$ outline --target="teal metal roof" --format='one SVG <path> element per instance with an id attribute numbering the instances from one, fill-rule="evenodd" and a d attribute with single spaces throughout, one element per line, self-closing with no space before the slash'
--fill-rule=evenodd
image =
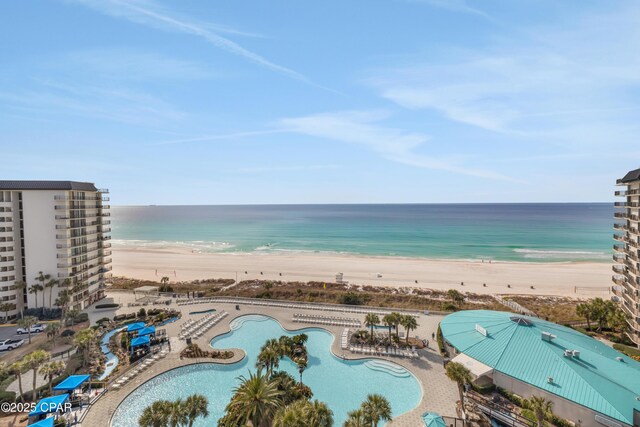
<path id="1" fill-rule="evenodd" d="M 624 423 L 633 425 L 633 409 L 640 410 L 640 363 L 596 340 L 572 329 L 539 319 L 506 312 L 481 310 L 459 312 L 446 316 L 441 323 L 443 337 L 459 351 L 487 365 L 504 374 L 569 400 Z M 565 350 L 579 350 L 579 357 L 564 357 Z M 548 342 L 542 339 L 543 331 L 556 336 Z M 486 329 L 487 336 L 477 330 L 476 325 Z M 553 383 L 548 382 L 549 377 L 553 377 Z"/>

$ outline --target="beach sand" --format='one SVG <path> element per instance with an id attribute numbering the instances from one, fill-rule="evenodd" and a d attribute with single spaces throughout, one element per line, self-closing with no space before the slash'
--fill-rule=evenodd
<path id="1" fill-rule="evenodd" d="M 335 282 L 335 274 L 342 271 L 345 280 L 354 285 L 405 286 L 445 290 L 454 288 L 464 292 L 495 294 L 555 295 L 582 298 L 599 296 L 608 297 L 611 283 L 611 265 L 607 263 L 575 262 L 565 263 L 533 263 L 464 261 L 415 258 L 364 256 L 335 254 L 284 253 L 266 254 L 237 254 L 195 253 L 185 248 L 175 247 L 154 248 L 127 246 L 113 247 L 113 275 L 141 279 L 158 280 L 167 275 L 171 281 L 187 281 L 196 279 L 221 278 L 242 280 L 261 279 L 292 281 L 320 281 Z"/>

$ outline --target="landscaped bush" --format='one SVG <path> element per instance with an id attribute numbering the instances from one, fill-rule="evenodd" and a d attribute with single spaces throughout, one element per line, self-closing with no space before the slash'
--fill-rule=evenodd
<path id="1" fill-rule="evenodd" d="M 0 403 L 10 402 L 14 402 L 16 398 L 16 393 L 14 392 L 4 391 L 0 391 Z"/>
<path id="2" fill-rule="evenodd" d="M 480 386 L 472 382 L 471 384 L 471 388 L 478 393 L 483 394 L 488 394 L 494 392 L 496 387 L 494 384 L 490 384 L 482 386 Z"/>
<path id="3" fill-rule="evenodd" d="M 99 304 L 95 306 L 95 309 L 101 309 L 114 308 L 118 308 L 119 306 L 119 304 L 115 303 L 106 303 L 102 304 Z"/>
<path id="4" fill-rule="evenodd" d="M 110 318 L 106 317 L 104 317 L 96 321 L 97 324 L 108 323 L 110 320 Z"/>
<path id="5" fill-rule="evenodd" d="M 447 303 L 443 305 L 443 310 L 446 311 L 450 311 L 454 312 L 458 310 L 458 307 L 454 304 L 450 302 Z"/>
<path id="6" fill-rule="evenodd" d="M 353 292 L 348 292 L 344 294 L 343 294 L 340 299 L 340 304 L 349 305 L 363 305 L 365 302 L 363 296 L 357 294 Z"/>
<path id="7" fill-rule="evenodd" d="M 41 320 L 51 320 L 60 319 L 63 311 L 59 308 L 45 308 L 39 307 L 41 308 L 29 308 L 24 310 L 23 316 L 33 316 Z"/>
<path id="8" fill-rule="evenodd" d="M 62 337 L 69 337 L 74 335 L 75 333 L 76 332 L 70 329 L 67 329 L 63 331 L 62 332 L 60 335 Z"/>
<path id="9" fill-rule="evenodd" d="M 443 340 L 440 325 L 438 325 L 437 334 L 436 332 L 437 341 L 440 353 L 444 356 L 448 356 Z"/>

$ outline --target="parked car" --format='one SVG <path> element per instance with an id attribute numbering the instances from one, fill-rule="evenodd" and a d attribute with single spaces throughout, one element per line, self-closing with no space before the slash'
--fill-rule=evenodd
<path id="1" fill-rule="evenodd" d="M 24 342 L 24 340 L 20 339 L 21 340 L 11 339 L 6 339 L 8 340 L 0 341 L 0 351 L 11 350 L 21 346 Z"/>
<path id="2" fill-rule="evenodd" d="M 44 325 L 40 324 L 35 324 L 29 328 L 31 333 L 39 333 L 44 331 L 45 327 Z M 26 328 L 22 328 L 18 328 L 16 331 L 17 334 L 26 334 L 30 332 Z"/>

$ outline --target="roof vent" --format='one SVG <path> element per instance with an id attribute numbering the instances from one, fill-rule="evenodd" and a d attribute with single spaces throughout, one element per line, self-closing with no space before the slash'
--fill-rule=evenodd
<path id="1" fill-rule="evenodd" d="M 541 337 L 543 341 L 551 342 L 552 340 L 556 338 L 556 336 L 548 332 L 542 332 Z"/>
<path id="2" fill-rule="evenodd" d="M 547 381 L 549 384 L 553 384 L 554 380 L 553 377 L 549 377 L 548 376 Z"/>
<path id="3" fill-rule="evenodd" d="M 532 322 L 530 320 L 520 316 L 511 316 L 510 319 L 512 321 L 518 324 L 518 325 L 527 326 L 531 326 L 532 324 Z"/>
<path id="4" fill-rule="evenodd" d="M 568 357 L 568 358 L 572 357 L 573 354 L 572 351 L 567 349 L 568 350 L 564 350 L 564 357 Z"/>
<path id="5" fill-rule="evenodd" d="M 573 350 L 572 353 L 573 353 L 573 357 L 578 358 L 580 355 L 580 351 L 578 350 Z"/>
<path id="6" fill-rule="evenodd" d="M 622 357 L 618 356 L 617 358 L 616 356 L 616 360 L 620 362 L 624 362 L 624 359 Z"/>

